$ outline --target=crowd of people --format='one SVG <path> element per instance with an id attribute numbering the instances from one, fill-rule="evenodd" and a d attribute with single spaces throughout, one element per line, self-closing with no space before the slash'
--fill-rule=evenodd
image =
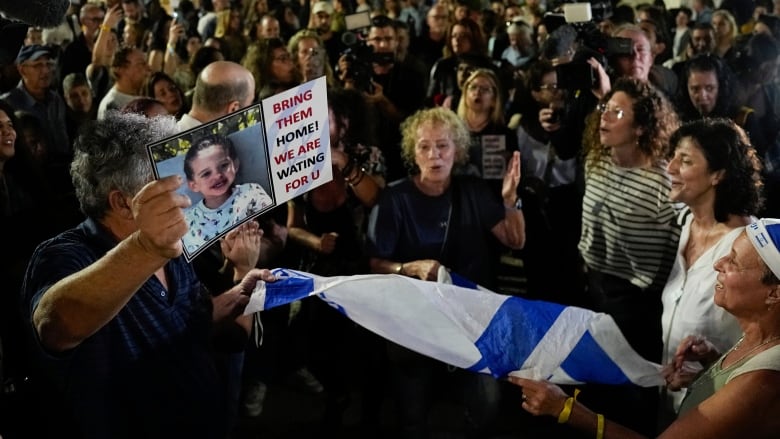
<path id="1" fill-rule="evenodd" d="M 371 0 L 180 0 L 174 8 L 159 0 L 72 0 L 59 25 L 47 27 L 0 17 L 0 214 L 6 247 L 0 266 L 5 283 L 0 304 L 0 412 L 0 435 L 9 439 L 59 434 L 68 437 L 237 437 L 241 420 L 262 416 L 269 386 L 281 385 L 324 398 L 323 429 L 337 436 L 344 428 L 344 413 L 359 393 L 359 419 L 364 437 L 430 438 L 432 406 L 443 399 L 456 404 L 465 438 L 575 436 L 583 430 L 597 437 L 734 437 L 748 429 L 759 437 L 773 437 L 780 376 L 780 280 L 780 209 L 780 0 L 690 0 L 671 10 L 663 2 L 598 4 L 589 22 L 565 23 L 560 2 L 537 0 Z M 320 275 L 391 274 L 433 281 L 442 267 L 498 293 L 587 308 L 610 315 L 634 350 L 647 360 L 664 365 L 665 386 L 646 388 L 585 383 L 577 388 L 512 377 L 507 380 L 452 367 L 382 339 L 319 300 L 307 299 L 250 315 L 242 315 L 254 282 L 275 280 L 268 268 L 287 267 Z M 260 184 L 236 184 L 240 164 L 230 138 L 217 134 L 199 139 L 185 157 L 185 176 L 156 179 L 144 146 L 226 116 L 320 76 L 326 79 L 333 180 L 278 207 Z M 30 408 L 53 422 L 18 423 Z M 382 420 L 386 400 L 394 402 L 392 427 Z M 176 191 L 184 185 L 203 198 L 195 202 Z M 256 212 L 263 212 L 213 241 L 214 237 Z M 354 28 L 355 13 L 365 13 L 365 25 Z M 557 417 L 562 426 L 525 413 Z M 501 418 L 526 416 L 519 427 Z M 190 264 L 182 254 L 200 249 Z"/>

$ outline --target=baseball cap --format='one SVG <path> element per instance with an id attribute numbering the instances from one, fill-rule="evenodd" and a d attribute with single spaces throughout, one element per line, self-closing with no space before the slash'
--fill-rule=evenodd
<path id="1" fill-rule="evenodd" d="M 320 0 L 313 4 L 311 14 L 315 15 L 320 12 L 324 12 L 329 15 L 333 15 L 334 11 L 333 7 L 330 3 L 326 1 Z"/>
<path id="2" fill-rule="evenodd" d="M 33 61 L 38 59 L 43 56 L 47 56 L 51 59 L 56 58 L 56 51 L 52 47 L 44 45 L 30 45 L 28 46 L 22 46 L 16 58 L 16 64 L 20 64 L 26 61 Z"/>

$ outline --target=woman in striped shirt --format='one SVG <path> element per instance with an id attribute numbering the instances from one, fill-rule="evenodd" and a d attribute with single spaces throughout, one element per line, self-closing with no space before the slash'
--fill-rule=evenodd
<path id="1" fill-rule="evenodd" d="M 598 106 L 599 120 L 592 119 L 585 140 L 585 193 L 583 201 L 583 223 L 579 249 L 587 267 L 588 295 L 594 310 L 610 314 L 634 349 L 648 360 L 660 362 L 662 348 L 661 325 L 661 293 L 671 267 L 679 235 L 675 219 L 676 211 L 669 197 L 671 183 L 666 168 L 670 135 L 679 125 L 676 114 L 662 93 L 646 82 L 629 78 L 620 78 Z M 653 392 L 638 392 L 647 394 L 641 398 L 642 405 L 647 404 L 647 411 L 611 400 L 616 410 L 627 410 L 623 421 L 650 434 L 654 426 L 647 415 L 655 410 Z"/>

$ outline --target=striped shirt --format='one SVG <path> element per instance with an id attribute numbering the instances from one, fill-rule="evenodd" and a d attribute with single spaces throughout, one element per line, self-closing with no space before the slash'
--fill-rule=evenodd
<path id="1" fill-rule="evenodd" d="M 613 164 L 609 154 L 604 154 L 592 168 L 586 170 L 586 187 L 583 202 L 583 220 L 581 237 L 578 248 L 589 268 L 622 278 L 641 288 L 663 285 L 671 267 L 679 235 L 679 229 L 675 223 L 676 212 L 669 198 L 670 180 L 662 163 L 649 168 L 621 168 Z"/>

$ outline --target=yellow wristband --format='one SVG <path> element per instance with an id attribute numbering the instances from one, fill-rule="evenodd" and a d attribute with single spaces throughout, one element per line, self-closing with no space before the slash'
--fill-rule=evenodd
<path id="1" fill-rule="evenodd" d="M 603 439 L 604 435 L 604 431 L 605 423 L 604 415 L 600 414 L 597 414 L 597 426 L 596 439 Z"/>
<path id="2" fill-rule="evenodd" d="M 101 31 L 111 31 L 112 27 L 105 24 L 101 24 L 99 27 Z"/>
<path id="3" fill-rule="evenodd" d="M 568 422 L 572 409 L 574 403 L 580 391 L 579 389 L 575 389 L 574 396 L 566 399 L 564 406 L 558 417 L 558 423 L 563 424 Z"/>

